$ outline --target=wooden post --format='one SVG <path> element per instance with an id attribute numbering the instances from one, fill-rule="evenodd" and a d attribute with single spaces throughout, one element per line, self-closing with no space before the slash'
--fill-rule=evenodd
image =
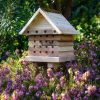
<path id="1" fill-rule="evenodd" d="M 47 63 L 47 67 L 50 68 L 59 67 L 63 66 L 63 67 L 67 64 L 64 62 L 60 63 Z"/>

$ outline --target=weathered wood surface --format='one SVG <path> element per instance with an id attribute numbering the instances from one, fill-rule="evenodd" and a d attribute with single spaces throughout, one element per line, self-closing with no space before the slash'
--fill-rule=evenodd
<path id="1" fill-rule="evenodd" d="M 30 30 L 39 29 L 37 30 L 41 29 L 39 30 L 44 29 L 53 29 L 53 28 L 50 24 L 44 17 L 43 15 L 39 13 L 36 19 L 34 19 L 34 20 L 30 25 Z"/>
<path id="2" fill-rule="evenodd" d="M 74 56 L 74 52 L 68 51 L 70 52 L 60 52 L 54 51 L 56 52 L 48 51 L 34 51 L 36 52 L 32 51 L 29 51 L 28 54 L 30 56 L 45 56 L 58 57 L 56 56 L 60 57 L 67 56 L 65 57 Z"/>
<path id="3" fill-rule="evenodd" d="M 73 57 L 51 57 L 37 56 L 26 56 L 25 59 L 26 61 L 37 62 L 57 62 L 57 63 L 61 62 L 70 61 L 76 59 Z"/>
<path id="4" fill-rule="evenodd" d="M 27 30 L 28 31 L 36 29 L 40 29 L 45 27 L 45 29 L 49 29 L 47 28 L 51 29 L 51 28 L 57 31 L 57 34 L 78 34 L 78 33 L 75 29 L 66 19 L 62 14 L 54 13 L 45 11 L 39 8 L 36 12 L 28 22 L 23 28 L 20 32 L 20 34 L 27 34 Z M 38 34 L 36 32 L 34 33 L 33 31 L 33 34 Z M 42 34 L 44 33 L 39 33 Z M 47 34 L 46 32 L 45 34 Z"/>
<path id="5" fill-rule="evenodd" d="M 27 35 L 31 36 L 35 34 L 35 35 L 39 36 L 40 35 L 47 35 L 54 34 L 54 35 L 58 33 L 54 30 L 49 28 L 50 29 L 46 28 L 41 28 L 43 29 L 38 28 L 40 29 L 28 30 L 26 31 L 26 35 Z"/>
<path id="6" fill-rule="evenodd" d="M 38 46 L 34 46 L 36 47 L 29 47 L 29 50 L 34 51 L 73 51 L 73 49 L 74 51 L 73 46 L 62 47 L 56 46 L 52 46 L 54 47 L 50 46 L 46 47 L 47 46 L 40 46 L 42 47 Z"/>
<path id="7" fill-rule="evenodd" d="M 65 46 L 73 46 L 73 42 L 67 42 L 57 41 L 53 40 L 55 41 L 44 41 L 46 40 L 42 41 L 36 41 L 38 40 L 34 41 L 29 41 L 28 45 L 29 47 L 40 46 L 62 46 L 60 47 Z"/>
<path id="8" fill-rule="evenodd" d="M 41 41 L 44 40 L 55 41 L 53 40 L 58 41 L 68 41 L 66 42 L 71 41 L 72 43 L 73 39 L 73 36 L 71 35 L 44 35 L 46 36 L 41 35 L 39 36 L 29 36 L 29 41 L 38 40 L 38 41 L 41 40 Z"/>

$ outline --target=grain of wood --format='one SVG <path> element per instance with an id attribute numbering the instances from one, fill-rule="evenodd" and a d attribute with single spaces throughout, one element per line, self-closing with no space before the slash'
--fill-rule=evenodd
<path id="1" fill-rule="evenodd" d="M 29 47 L 40 46 L 62 46 L 60 47 L 65 46 L 73 46 L 73 42 L 68 42 L 56 41 L 47 41 L 43 40 L 45 41 L 40 41 L 42 42 L 38 41 L 33 42 L 35 41 L 29 41 L 28 45 Z"/>
<path id="2" fill-rule="evenodd" d="M 34 54 L 34 51 L 29 51 L 29 54 L 27 55 L 32 56 L 44 56 L 55 57 L 59 56 L 62 57 L 67 56 L 65 57 L 74 56 L 74 52 L 68 51 L 70 52 L 58 52 L 56 51 L 52 53 L 52 51 L 44 52 L 46 51 L 40 51 L 42 52 L 38 51 L 37 50 Z"/>
<path id="3" fill-rule="evenodd" d="M 55 41 L 53 40 L 58 41 L 73 41 L 73 36 L 71 35 L 49 35 L 47 36 L 49 37 L 45 37 L 48 35 L 43 35 L 44 36 L 39 37 L 41 36 L 29 36 L 29 41 L 36 40 L 42 40 L 45 41 L 43 40 Z"/>
<path id="4" fill-rule="evenodd" d="M 73 49 L 74 51 L 73 46 L 62 47 L 56 46 L 55 45 L 52 49 L 52 46 L 48 46 L 47 48 L 44 46 L 43 45 L 40 49 L 40 46 L 36 46 L 35 48 L 31 47 L 29 47 L 29 50 L 38 51 L 73 51 Z"/>
<path id="5" fill-rule="evenodd" d="M 63 62 L 70 61 L 75 59 L 75 57 L 51 57 L 37 56 L 26 56 L 25 59 L 26 61 L 37 62 L 58 62 L 56 63 Z"/>

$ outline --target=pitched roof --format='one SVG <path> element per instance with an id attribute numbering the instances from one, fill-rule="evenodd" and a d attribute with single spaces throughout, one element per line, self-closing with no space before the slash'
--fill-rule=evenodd
<path id="1" fill-rule="evenodd" d="M 42 15 L 49 23 L 57 32 L 59 34 L 78 34 L 78 33 L 74 27 L 70 24 L 62 14 L 58 13 L 44 11 L 43 9 L 39 8 L 27 23 L 19 33 L 20 34 L 24 34 L 24 33 L 28 28 L 33 21 L 34 23 L 34 19 L 36 19 L 36 18 L 39 14 L 43 14 Z"/>

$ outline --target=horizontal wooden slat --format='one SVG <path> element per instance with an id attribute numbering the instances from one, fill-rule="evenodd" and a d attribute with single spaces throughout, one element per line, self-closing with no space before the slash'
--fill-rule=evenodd
<path id="1" fill-rule="evenodd" d="M 40 36 L 29 36 L 29 41 L 31 41 L 36 40 L 34 41 L 39 40 L 37 41 L 42 40 L 40 41 L 44 40 L 43 41 L 45 40 L 54 41 L 54 40 L 61 41 L 73 41 L 73 39 L 72 35 L 42 35 Z"/>
<path id="2" fill-rule="evenodd" d="M 28 47 L 33 47 L 37 45 L 38 46 L 73 46 L 73 42 L 66 42 L 54 41 L 40 41 L 42 42 L 38 41 L 29 41 L 28 45 L 30 46 Z"/>
<path id="3" fill-rule="evenodd" d="M 54 51 L 56 52 L 49 51 L 47 52 L 43 51 L 39 51 L 33 52 L 35 51 L 29 51 L 29 54 L 27 55 L 32 56 L 48 56 L 53 57 L 58 56 L 62 57 L 65 56 L 63 57 L 67 56 L 65 57 L 74 56 L 74 52 L 58 52 Z"/>
<path id="4" fill-rule="evenodd" d="M 29 47 L 29 50 L 36 51 L 41 51 L 39 50 L 44 51 L 73 51 L 73 49 L 74 51 L 73 46 L 61 47 L 57 46 L 51 47 L 53 46 L 48 46 L 46 49 L 46 46 L 41 46 L 43 47 L 37 46 L 36 47 L 32 48 L 34 47 Z"/>
<path id="5" fill-rule="evenodd" d="M 26 56 L 25 59 L 26 61 L 39 62 L 62 62 L 71 61 L 75 59 L 74 55 L 73 57 L 51 57 L 37 56 Z"/>

